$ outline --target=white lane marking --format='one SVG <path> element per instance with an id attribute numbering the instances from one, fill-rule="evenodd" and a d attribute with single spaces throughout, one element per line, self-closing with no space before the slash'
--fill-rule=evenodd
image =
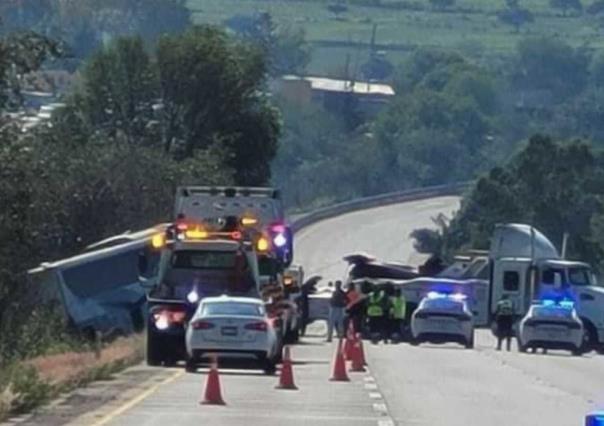
<path id="1" fill-rule="evenodd" d="M 388 410 L 386 404 L 384 403 L 374 403 L 373 406 L 373 410 L 377 412 L 386 414 Z"/>
<path id="2" fill-rule="evenodd" d="M 395 426 L 395 425 L 394 421 L 390 418 L 386 418 L 388 419 L 381 419 L 377 421 L 378 426 Z"/>
<path id="3" fill-rule="evenodd" d="M 365 389 L 368 390 L 377 390 L 378 388 L 377 384 L 373 383 L 365 383 L 364 386 Z"/>
<path id="4" fill-rule="evenodd" d="M 370 392 L 369 395 L 370 398 L 373 399 L 382 399 L 382 394 L 379 392 Z"/>

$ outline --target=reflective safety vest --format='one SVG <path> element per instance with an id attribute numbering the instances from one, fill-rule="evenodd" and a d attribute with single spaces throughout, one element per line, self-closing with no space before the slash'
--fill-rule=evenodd
<path id="1" fill-rule="evenodd" d="M 382 296 L 376 292 L 375 292 L 370 295 L 368 304 L 367 309 L 367 316 L 372 317 L 378 317 L 383 315 Z"/>
<path id="2" fill-rule="evenodd" d="M 514 310 L 512 301 L 508 299 L 502 299 L 504 300 L 500 300 L 497 304 L 497 312 L 496 310 L 497 315 L 512 315 L 514 314 Z"/>
<path id="3" fill-rule="evenodd" d="M 406 313 L 406 299 L 402 295 L 399 297 L 393 297 L 391 300 L 392 306 L 390 312 L 391 316 L 396 319 L 405 319 Z"/>

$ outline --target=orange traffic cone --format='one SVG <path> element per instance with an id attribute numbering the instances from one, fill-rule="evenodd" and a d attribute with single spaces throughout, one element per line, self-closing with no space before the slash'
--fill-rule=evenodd
<path id="1" fill-rule="evenodd" d="M 218 370 L 217 365 L 217 361 L 216 357 L 213 357 L 211 367 L 207 377 L 205 390 L 203 400 L 199 403 L 206 405 L 226 405 L 221 395 L 221 390 Z"/>
<path id="2" fill-rule="evenodd" d="M 347 374 L 346 369 L 345 361 L 343 351 L 342 339 L 340 339 L 338 343 L 337 349 L 334 358 L 332 375 L 330 379 L 332 381 L 348 381 L 350 380 Z"/>
<path id="3" fill-rule="evenodd" d="M 344 345 L 344 354 L 345 360 L 352 360 L 352 354 L 353 348 L 355 341 L 355 336 L 354 325 L 352 321 L 350 321 L 345 340 Z"/>
<path id="4" fill-rule="evenodd" d="M 294 383 L 292 363 L 290 356 L 290 350 L 289 346 L 285 346 L 284 351 L 279 383 L 276 387 L 277 389 L 296 390 L 298 389 Z"/>
<path id="5" fill-rule="evenodd" d="M 359 357 L 361 365 L 365 366 L 367 364 L 364 353 L 363 341 L 361 333 L 357 333 L 357 341 L 359 345 Z"/>
<path id="6" fill-rule="evenodd" d="M 352 363 L 350 371 L 353 372 L 365 372 L 364 363 L 361 345 L 360 336 L 356 338 L 352 350 Z"/>

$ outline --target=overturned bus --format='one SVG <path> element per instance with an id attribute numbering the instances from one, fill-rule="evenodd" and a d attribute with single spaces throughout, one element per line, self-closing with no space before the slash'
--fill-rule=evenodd
<path id="1" fill-rule="evenodd" d="M 52 262 L 46 262 L 27 272 L 32 294 L 36 294 L 42 303 L 50 303 L 60 306 L 68 323 L 76 329 L 91 337 L 97 333 L 106 334 L 129 334 L 143 329 L 145 324 L 146 294 L 145 289 L 141 286 L 138 265 L 141 254 L 145 254 L 151 264 L 147 270 L 148 278 L 152 278 L 156 273 L 156 265 L 160 256 L 149 249 L 149 243 L 152 237 L 161 227 L 156 227 L 147 230 L 115 236 L 89 246 L 84 253 L 68 258 Z"/>

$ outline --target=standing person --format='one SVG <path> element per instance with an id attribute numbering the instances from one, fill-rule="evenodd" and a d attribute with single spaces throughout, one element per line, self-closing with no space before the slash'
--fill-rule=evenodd
<path id="1" fill-rule="evenodd" d="M 355 313 L 353 308 L 359 300 L 361 296 L 360 292 L 357 291 L 354 282 L 349 282 L 347 289 L 346 296 L 347 302 L 345 312 L 345 331 L 350 327 L 351 320 L 356 334 L 359 330 L 358 325 L 353 319 Z"/>
<path id="2" fill-rule="evenodd" d="M 396 288 L 391 299 L 390 318 L 390 338 L 400 340 L 404 334 L 406 313 L 406 298 L 404 297 L 400 288 Z"/>
<path id="3" fill-rule="evenodd" d="M 342 281 L 336 281 L 334 290 L 331 297 L 330 302 L 328 329 L 327 342 L 332 342 L 334 327 L 339 338 L 343 337 L 344 327 L 344 320 L 345 310 L 347 303 L 346 293 L 342 289 Z"/>
<path id="4" fill-rule="evenodd" d="M 508 295 L 503 295 L 497 304 L 495 315 L 497 330 L 497 350 L 501 350 L 503 340 L 506 340 L 506 345 L 507 351 L 511 351 L 511 341 L 513 334 L 514 312 L 514 306 Z"/>
<path id="5" fill-rule="evenodd" d="M 367 315 L 372 342 L 376 343 L 383 338 L 384 326 L 384 316 L 387 312 L 384 311 L 384 299 L 385 297 L 383 291 L 376 289 L 369 296 L 367 303 L 366 315 Z"/>

